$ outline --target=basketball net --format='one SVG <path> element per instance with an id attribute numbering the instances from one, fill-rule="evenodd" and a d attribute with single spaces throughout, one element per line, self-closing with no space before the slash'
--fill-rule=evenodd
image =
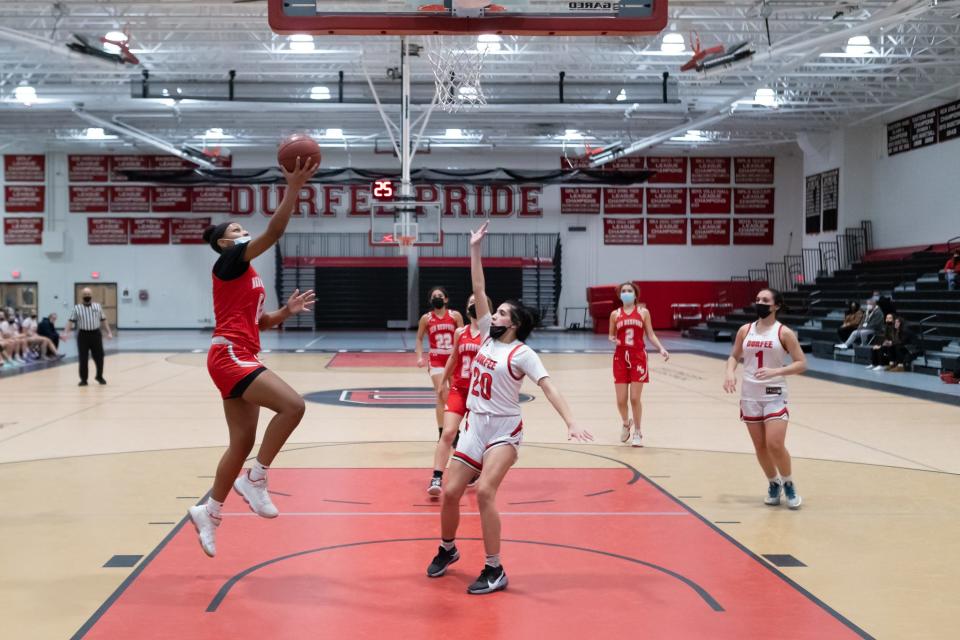
<path id="1" fill-rule="evenodd" d="M 456 113 L 462 110 L 475 109 L 486 104 L 486 98 L 483 93 L 480 75 L 488 47 L 475 36 L 452 36 L 434 35 L 425 37 L 427 56 L 432 66 L 435 80 L 437 106 L 448 113 Z"/>

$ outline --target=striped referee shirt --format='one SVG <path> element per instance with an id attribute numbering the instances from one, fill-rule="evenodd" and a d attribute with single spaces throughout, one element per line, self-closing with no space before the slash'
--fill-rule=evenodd
<path id="1" fill-rule="evenodd" d="M 88 331 L 98 330 L 102 321 L 106 319 L 100 304 L 92 302 L 89 306 L 84 304 L 79 304 L 75 306 L 69 320 L 74 323 L 78 330 Z"/>

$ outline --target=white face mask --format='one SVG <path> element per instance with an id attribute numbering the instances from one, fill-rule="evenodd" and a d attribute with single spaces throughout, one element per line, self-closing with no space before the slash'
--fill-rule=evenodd
<path id="1" fill-rule="evenodd" d="M 233 240 L 234 246 L 247 244 L 251 241 L 252 237 L 248 235 L 246 236 L 241 236 Z"/>

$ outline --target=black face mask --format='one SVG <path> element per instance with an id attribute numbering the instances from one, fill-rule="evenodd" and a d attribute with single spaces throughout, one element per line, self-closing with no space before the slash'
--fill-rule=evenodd
<path id="1" fill-rule="evenodd" d="M 443 298 L 439 297 L 433 297 L 431 300 L 431 304 L 433 308 L 438 310 L 443 308 L 445 305 Z"/>
<path id="2" fill-rule="evenodd" d="M 769 316 L 772 312 L 771 305 L 759 303 L 755 303 L 754 307 L 756 314 L 759 319 L 763 319 Z"/>
<path id="3" fill-rule="evenodd" d="M 89 305 L 92 301 L 92 297 L 86 296 L 82 298 L 84 299 L 83 300 L 84 304 Z"/>
<path id="4" fill-rule="evenodd" d="M 489 332 L 491 338 L 499 340 L 507 331 L 509 327 L 501 326 L 491 325 Z"/>
<path id="5" fill-rule="evenodd" d="M 476 312 L 476 306 L 474 305 L 469 305 L 467 308 L 467 312 L 468 316 L 474 319 L 478 318 L 477 317 Z"/>

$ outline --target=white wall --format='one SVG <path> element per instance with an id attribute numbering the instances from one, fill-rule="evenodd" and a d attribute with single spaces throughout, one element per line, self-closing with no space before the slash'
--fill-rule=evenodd
<path id="1" fill-rule="evenodd" d="M 124 328 L 191 328 L 210 324 L 212 316 L 209 269 L 216 256 L 204 245 L 88 246 L 86 239 L 86 214 L 68 214 L 66 154 L 71 153 L 108 153 L 101 148 L 82 147 L 47 151 L 48 174 L 45 231 L 66 231 L 65 252 L 57 255 L 46 255 L 40 246 L 0 246 L 0 280 L 8 281 L 12 270 L 22 271 L 21 282 L 39 281 L 40 313 L 63 312 L 73 305 L 73 282 L 89 281 L 91 271 L 101 272 L 100 282 L 117 282 L 119 291 L 128 289 L 133 297 L 119 302 L 120 325 Z M 724 280 L 784 256 L 792 239 L 795 252 L 802 232 L 802 158 L 795 148 L 776 155 L 775 246 L 737 246 L 715 247 L 670 246 L 604 247 L 602 215 L 559 215 L 559 187 L 546 187 L 541 198 L 542 218 L 495 221 L 495 231 L 522 233 L 560 233 L 564 244 L 564 279 L 560 309 L 584 305 L 587 285 L 617 282 L 629 278 L 649 280 Z M 467 151 L 434 150 L 432 154 L 419 156 L 416 164 L 421 166 L 463 168 L 511 167 L 516 169 L 549 170 L 560 168 L 557 151 L 508 153 L 491 150 Z M 365 231 L 370 228 L 368 219 L 348 219 L 341 214 L 336 218 L 293 219 L 287 230 L 294 232 L 332 232 Z M 328 149 L 323 165 L 388 168 L 395 164 L 392 156 Z M 271 165 L 272 151 L 238 151 L 234 155 L 235 168 Z M 266 256 L 254 263 L 269 288 L 268 306 L 277 305 L 272 292 L 275 273 L 273 260 Z M 444 220 L 444 231 L 464 233 L 477 224 L 473 219 Z M 269 218 L 258 214 L 239 219 L 253 234 L 264 229 Z M 7 148 L 3 153 L 44 153 L 43 149 Z M 138 290 L 147 289 L 151 298 L 145 303 L 136 299 Z M 153 150 L 124 148 L 117 153 L 153 153 Z M 587 226 L 587 233 L 570 233 L 567 228 L 576 225 Z M 213 215 L 215 224 L 229 217 Z"/>
<path id="2" fill-rule="evenodd" d="M 890 156 L 886 152 L 886 123 L 933 108 L 947 100 L 936 103 L 920 103 L 862 126 L 845 128 L 827 135 L 802 137 L 801 144 L 804 153 L 803 176 L 840 167 L 840 194 L 839 229 L 857 226 L 862 219 L 872 221 L 874 248 L 890 248 L 938 244 L 960 234 L 960 140 L 954 140 Z M 805 246 L 815 247 L 817 242 L 831 239 L 834 233 L 804 236 Z"/>

